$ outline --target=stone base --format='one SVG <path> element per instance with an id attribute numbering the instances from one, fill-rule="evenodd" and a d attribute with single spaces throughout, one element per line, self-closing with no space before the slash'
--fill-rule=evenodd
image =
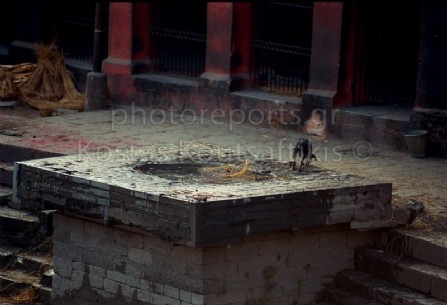
<path id="1" fill-rule="evenodd" d="M 107 104 L 107 75 L 103 73 L 90 72 L 87 76 L 86 92 L 86 96 L 85 111 L 89 111 L 106 108 Z"/>
<path id="2" fill-rule="evenodd" d="M 403 109 L 394 109 L 378 106 L 363 106 L 358 107 L 345 107 L 333 110 L 333 114 L 331 127 L 331 131 L 338 136 L 347 139 L 368 141 L 372 147 L 376 146 L 386 148 L 403 151 L 408 151 L 407 145 L 403 133 L 409 129 L 410 123 L 410 111 Z"/>
<path id="3" fill-rule="evenodd" d="M 15 163 L 14 200 L 24 207 L 36 210 L 56 209 L 53 238 L 54 270 L 52 304 L 128 305 L 206 305 L 307 304 L 315 300 L 324 287 L 341 270 L 354 267 L 354 247 L 372 243 L 375 227 L 394 226 L 390 221 L 391 184 L 374 182 L 363 177 L 328 171 L 309 172 L 301 177 L 290 171 L 290 165 L 276 160 L 258 160 L 247 151 L 231 149 L 211 144 L 190 143 L 187 150 L 174 145 L 150 146 L 140 150 L 100 154 L 90 153 L 20 162 Z M 232 163 L 237 168 L 249 163 L 255 177 L 225 177 L 219 172 Z"/>
<path id="4" fill-rule="evenodd" d="M 354 247 L 372 243 L 374 239 L 373 231 L 361 232 L 351 230 L 346 226 L 323 227 L 292 233 L 273 233 L 248 236 L 239 243 L 206 248 L 194 248 L 173 244 L 166 240 L 128 228 L 109 227 L 87 220 L 60 214 L 54 214 L 54 269 L 52 305 L 69 305 L 73 304 L 122 305 L 128 304 L 153 305 L 178 304 L 189 305 L 221 305 L 274 304 L 279 305 L 306 304 L 318 298 L 319 293 L 338 271 L 349 268 L 354 268 Z"/>
<path id="5" fill-rule="evenodd" d="M 303 96 L 303 115 L 306 120 L 310 118 L 313 112 L 317 111 L 322 115 L 325 122 L 326 126 L 330 126 L 332 122 L 331 120 L 332 114 L 333 101 L 336 93 L 335 91 L 319 90 L 313 89 L 308 89 Z"/>
<path id="6" fill-rule="evenodd" d="M 436 157 L 447 158 L 447 111 L 443 110 L 415 108 L 412 113 L 411 120 L 415 129 L 425 129 L 429 132 L 428 136 L 427 151 L 428 156 Z"/>

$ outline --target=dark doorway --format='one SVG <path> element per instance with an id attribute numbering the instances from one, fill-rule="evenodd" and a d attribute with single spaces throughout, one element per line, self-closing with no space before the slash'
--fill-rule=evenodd
<path id="1" fill-rule="evenodd" d="M 272 1 L 262 2 L 256 3 L 256 15 L 254 21 L 254 38 L 252 42 L 252 80 L 254 86 L 268 92 L 290 95 L 301 96 L 307 87 L 309 79 L 309 70 L 311 46 L 313 6 L 313 2 L 309 1 Z"/>
<path id="2" fill-rule="evenodd" d="M 420 3 L 407 3 L 403 5 L 399 3 L 359 2 L 356 6 L 357 11 L 355 64 L 354 69 L 354 105 L 377 105 L 410 106 L 414 105 L 419 47 L 420 11 Z"/>
<path id="3" fill-rule="evenodd" d="M 153 43 L 153 54 L 158 54 L 159 60 L 158 66 L 154 66 L 156 72 L 183 76 L 196 77 L 205 71 L 207 19 L 207 2 L 187 2 L 183 3 L 179 2 L 157 2 L 157 23 L 153 22 L 151 25 L 151 33 L 152 37 L 156 43 Z"/>
<path id="4" fill-rule="evenodd" d="M 95 28 L 95 20 L 96 2 L 82 2 L 77 3 L 71 2 L 61 4 L 58 4 L 56 31 L 56 37 L 55 42 L 62 50 L 66 58 L 72 60 L 88 64 L 92 64 L 93 60 L 93 48 Z M 46 10 L 47 13 L 56 14 L 53 10 Z M 106 49 L 107 47 L 107 42 L 103 44 Z M 108 16 L 108 12 L 104 12 L 105 16 Z M 106 55 L 108 50 L 103 50 Z"/>

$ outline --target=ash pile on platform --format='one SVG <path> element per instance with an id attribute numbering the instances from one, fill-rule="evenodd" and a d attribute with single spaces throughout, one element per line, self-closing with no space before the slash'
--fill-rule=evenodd
<path id="1" fill-rule="evenodd" d="M 196 163 L 187 162 L 181 163 L 146 163 L 135 166 L 133 169 L 145 174 L 157 176 L 168 180 L 177 181 L 203 183 L 224 184 L 242 180 L 256 181 L 260 181 L 272 179 L 287 179 L 296 176 L 297 172 L 292 171 L 290 163 L 267 160 L 245 160 L 236 162 Z M 309 168 L 308 173 L 313 172 Z"/>

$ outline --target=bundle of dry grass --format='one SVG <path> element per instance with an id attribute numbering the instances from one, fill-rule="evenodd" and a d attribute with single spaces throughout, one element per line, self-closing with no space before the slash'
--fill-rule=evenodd
<path id="1" fill-rule="evenodd" d="M 3 100 L 13 100 L 16 95 L 17 97 L 17 89 L 13 84 L 13 79 L 12 74 L 7 71 L 6 69 L 0 68 L 0 99 Z"/>
<path id="2" fill-rule="evenodd" d="M 35 291 L 31 288 L 17 292 L 16 294 L 12 295 L 9 297 L 0 297 L 0 304 L 34 304 L 38 296 L 37 295 Z"/>
<path id="3" fill-rule="evenodd" d="M 22 63 L 24 64 L 10 65 L 0 65 L 0 100 L 17 100 L 20 96 L 20 92 L 19 88 L 20 84 L 24 82 L 32 72 L 36 69 L 36 65 L 31 63 Z"/>
<path id="4" fill-rule="evenodd" d="M 80 111 L 84 110 L 85 96 L 78 91 L 75 86 L 72 74 L 66 68 L 63 54 L 53 46 L 37 45 L 35 49 L 37 57 L 37 67 L 19 87 L 21 100 L 40 111 L 41 115 L 49 115 L 55 109 L 71 109 Z"/>
<path id="5" fill-rule="evenodd" d="M 239 171 L 235 166 L 231 165 L 223 165 L 221 166 L 204 168 L 205 171 L 221 171 L 225 172 L 220 174 L 220 177 L 225 178 L 252 178 L 253 176 L 248 160 L 245 160 L 243 164 L 241 169 Z"/>
<path id="6" fill-rule="evenodd" d="M 250 167 L 248 160 L 245 160 L 244 162 L 241 170 L 232 169 L 228 172 L 224 174 L 221 175 L 221 177 L 226 178 L 240 178 L 249 177 L 251 176 L 251 172 Z"/>

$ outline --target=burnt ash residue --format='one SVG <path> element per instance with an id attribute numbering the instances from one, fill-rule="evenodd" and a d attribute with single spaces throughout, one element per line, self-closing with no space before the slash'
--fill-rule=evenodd
<path id="1" fill-rule="evenodd" d="M 223 162 L 217 163 L 145 163 L 133 167 L 133 169 L 140 172 L 148 175 L 152 175 L 177 182 L 193 182 L 219 184 L 227 184 L 239 180 L 244 179 L 252 181 L 258 181 L 278 179 L 288 179 L 301 175 L 306 175 L 306 173 L 316 172 L 316 170 L 309 167 L 305 173 L 299 173 L 291 170 L 291 165 L 287 163 L 275 161 L 255 160 L 251 160 L 246 163 L 243 161 L 227 163 Z"/>

